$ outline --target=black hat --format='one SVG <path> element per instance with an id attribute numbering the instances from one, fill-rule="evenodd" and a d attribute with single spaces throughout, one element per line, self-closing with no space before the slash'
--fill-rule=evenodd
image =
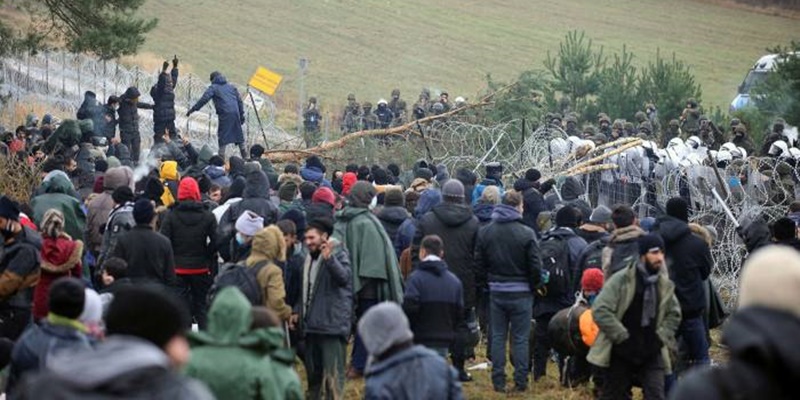
<path id="1" fill-rule="evenodd" d="M 306 159 L 306 167 L 315 167 L 322 171 L 323 173 L 327 171 L 324 165 L 319 157 L 315 155 L 312 155 Z"/>
<path id="2" fill-rule="evenodd" d="M 429 181 L 433 178 L 433 174 L 431 170 L 427 168 L 418 168 L 415 172 L 415 177 L 417 178 L 421 178 L 427 181 Z"/>
<path id="3" fill-rule="evenodd" d="M 334 228 L 334 224 L 332 218 L 324 217 L 319 216 L 313 219 L 307 224 L 307 229 L 315 229 L 328 234 L 330 236 L 333 232 Z"/>
<path id="4" fill-rule="evenodd" d="M 57 280 L 50 286 L 48 303 L 49 311 L 54 314 L 63 317 L 71 319 L 77 319 L 82 314 L 85 302 L 85 285 L 78 279 L 69 277 L 65 277 Z"/>
<path id="5" fill-rule="evenodd" d="M 138 199 L 134 205 L 133 212 L 133 216 L 136 223 L 142 225 L 149 224 L 152 222 L 155 215 L 155 210 L 153 205 L 149 199 Z"/>
<path id="6" fill-rule="evenodd" d="M 108 168 L 108 162 L 104 159 L 99 159 L 95 161 L 95 171 L 97 172 L 101 172 L 105 173 Z"/>
<path id="7" fill-rule="evenodd" d="M 12 220 L 18 221 L 20 212 L 18 204 L 9 198 L 5 196 L 0 196 L 0 217 Z"/>
<path id="8" fill-rule="evenodd" d="M 675 218 L 688 223 L 689 215 L 689 206 L 685 199 L 681 197 L 673 197 L 666 203 L 666 207 L 667 215 Z"/>
<path id="9" fill-rule="evenodd" d="M 173 337 L 183 334 L 190 323 L 184 303 L 160 287 L 147 285 L 146 286 L 126 286 L 116 292 L 107 312 L 106 320 L 107 334 L 112 335 L 124 335 L 137 337 L 149 341 L 162 349 Z"/>
<path id="10" fill-rule="evenodd" d="M 292 221 L 295 225 L 297 234 L 298 237 L 302 237 L 307 228 L 306 218 L 303 213 L 303 212 L 295 208 L 291 208 L 284 213 L 280 216 L 279 220 L 288 220 Z"/>
<path id="11" fill-rule="evenodd" d="M 120 186 L 115 189 L 112 194 L 112 200 L 117 204 L 123 204 L 134 200 L 134 196 L 133 192 L 129 186 Z"/>
<path id="12" fill-rule="evenodd" d="M 250 155 L 251 159 L 257 159 L 261 157 L 264 154 L 265 150 L 264 146 L 263 146 L 259 144 L 256 144 L 250 147 Z"/>
<path id="13" fill-rule="evenodd" d="M 639 254 L 643 255 L 655 249 L 659 249 L 663 251 L 665 248 L 665 244 L 661 236 L 655 233 L 649 233 L 649 234 L 641 236 L 638 239 Z"/>
<path id="14" fill-rule="evenodd" d="M 578 215 L 578 210 L 568 205 L 561 208 L 557 211 L 555 219 L 556 225 L 558 227 L 576 228 L 580 222 Z"/>
<path id="15" fill-rule="evenodd" d="M 526 180 L 535 182 L 539 180 L 541 177 L 541 172 L 536 169 L 531 168 L 531 169 L 526 170 L 525 174 L 525 178 Z"/>

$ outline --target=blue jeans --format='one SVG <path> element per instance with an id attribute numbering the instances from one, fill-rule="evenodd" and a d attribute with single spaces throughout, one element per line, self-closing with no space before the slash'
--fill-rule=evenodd
<path id="1" fill-rule="evenodd" d="M 506 344 L 510 332 L 511 335 L 511 351 L 514 368 L 514 380 L 517 388 L 527 388 L 529 365 L 529 341 L 533 304 L 533 298 L 531 293 L 515 293 L 492 292 L 490 296 L 491 354 L 492 366 L 492 380 L 495 390 L 504 390 L 506 382 L 505 368 Z"/>
<path id="2" fill-rule="evenodd" d="M 707 337 L 707 330 L 702 315 L 692 318 L 682 320 L 676 333 L 676 337 L 679 342 L 681 353 L 685 359 L 683 363 L 687 369 L 694 366 L 710 364 L 709 351 L 709 345 Z"/>

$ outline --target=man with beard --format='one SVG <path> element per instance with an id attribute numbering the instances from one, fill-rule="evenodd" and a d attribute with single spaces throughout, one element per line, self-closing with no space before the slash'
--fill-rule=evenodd
<path id="1" fill-rule="evenodd" d="M 648 234 L 638 239 L 640 257 L 608 280 L 592 306 L 594 320 L 600 332 L 587 358 L 593 365 L 608 369 L 600 399 L 620 399 L 629 395 L 634 377 L 640 382 L 645 399 L 665 399 L 664 376 L 671 370 L 668 345 L 674 342 L 674 334 L 680 322 L 681 314 L 679 304 L 674 292 L 675 288 L 668 275 L 664 253 L 665 243 L 657 234 Z"/>
<path id="2" fill-rule="evenodd" d="M 333 221 L 328 218 L 319 218 L 309 222 L 305 235 L 305 243 L 309 252 L 304 264 L 302 282 L 302 299 L 296 307 L 290 326 L 296 327 L 298 321 L 302 321 L 306 340 L 305 361 L 309 390 L 308 399 L 314 399 L 327 398 L 334 398 L 343 392 L 344 386 L 347 339 L 349 337 L 353 314 L 352 274 L 347 249 L 337 240 L 329 237 L 333 234 Z"/>

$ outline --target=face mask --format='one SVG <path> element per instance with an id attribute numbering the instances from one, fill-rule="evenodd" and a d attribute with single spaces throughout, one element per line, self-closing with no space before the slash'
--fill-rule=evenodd
<path id="1" fill-rule="evenodd" d="M 588 300 L 589 305 L 592 305 L 595 300 L 597 296 L 597 294 L 591 294 L 586 297 L 587 302 Z"/>
<path id="2" fill-rule="evenodd" d="M 237 233 L 235 237 L 236 241 L 239 246 L 241 246 L 245 245 L 246 241 L 246 238 L 242 235 L 239 233 Z"/>

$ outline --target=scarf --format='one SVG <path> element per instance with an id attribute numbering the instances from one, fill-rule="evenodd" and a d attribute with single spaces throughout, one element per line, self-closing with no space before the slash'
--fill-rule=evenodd
<path id="1" fill-rule="evenodd" d="M 642 261 L 637 264 L 637 271 L 643 279 L 644 287 L 642 312 L 641 327 L 648 327 L 653 319 L 656 317 L 657 299 L 657 284 L 659 277 L 659 273 L 652 274 Z"/>

